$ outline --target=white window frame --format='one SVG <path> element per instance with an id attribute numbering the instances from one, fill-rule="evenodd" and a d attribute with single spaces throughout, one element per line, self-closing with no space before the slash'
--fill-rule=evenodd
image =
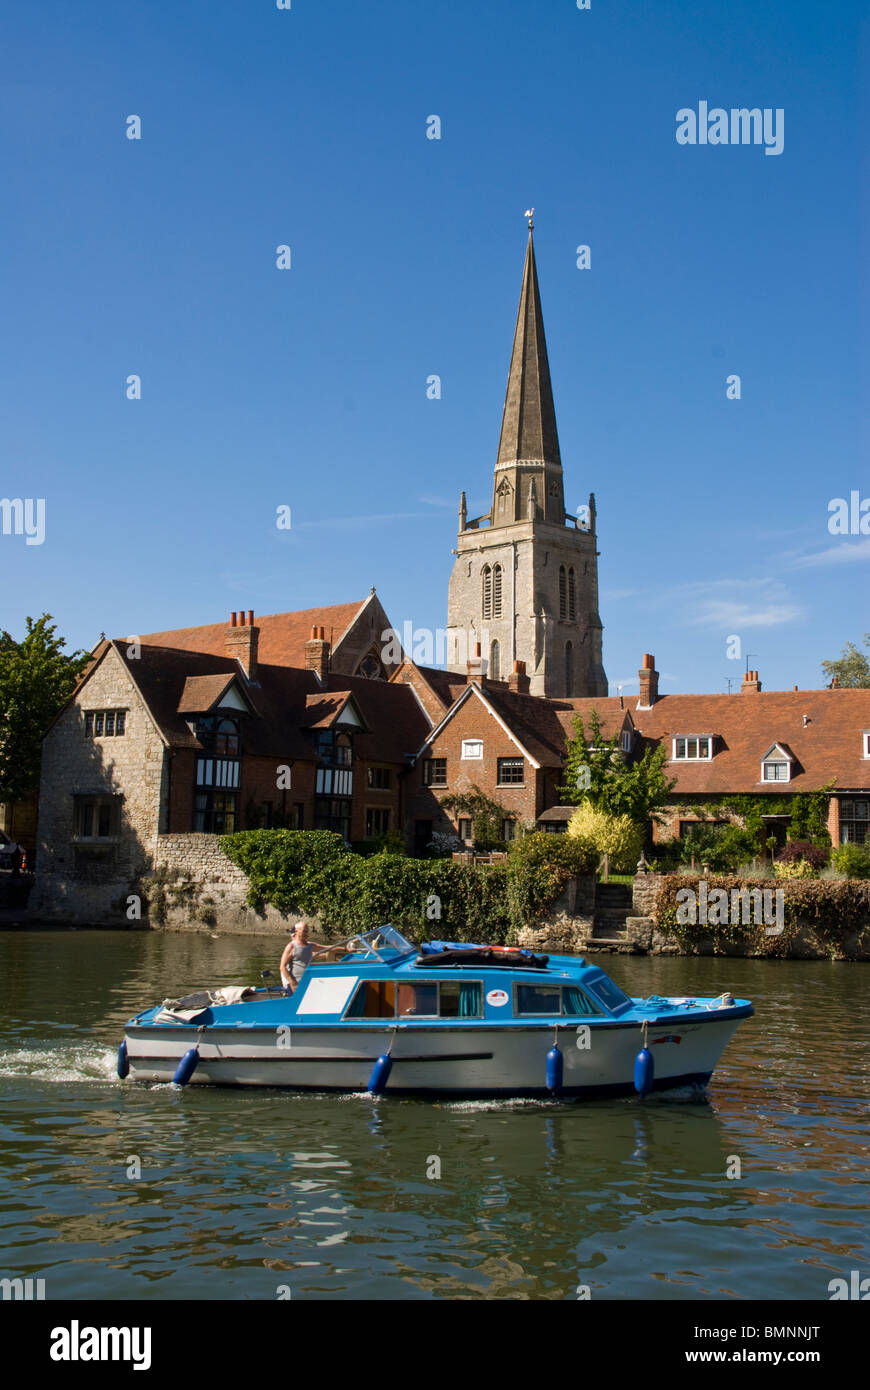
<path id="1" fill-rule="evenodd" d="M 863 730 L 862 735 L 863 748 L 862 757 L 865 759 L 870 759 L 870 730 Z"/>
<path id="2" fill-rule="evenodd" d="M 483 739 L 462 739 L 461 754 L 461 760 L 482 760 L 483 756 Z M 475 749 L 480 751 L 469 751 Z"/>
<path id="3" fill-rule="evenodd" d="M 763 760 L 761 766 L 761 780 L 766 783 L 775 782 L 790 782 L 790 764 L 788 760 L 783 758 L 769 758 Z M 766 769 L 769 767 L 784 767 L 786 771 L 786 777 L 766 777 Z"/>
<path id="4" fill-rule="evenodd" d="M 671 761 L 688 762 L 711 761 L 713 756 L 713 735 L 681 735 L 672 737 L 672 752 Z M 706 740 L 708 752 L 703 755 L 698 753 L 694 756 L 689 756 L 687 752 L 682 758 L 677 753 L 677 746 L 679 742 L 687 746 L 692 739 L 697 742 L 699 748 L 702 740 Z"/>

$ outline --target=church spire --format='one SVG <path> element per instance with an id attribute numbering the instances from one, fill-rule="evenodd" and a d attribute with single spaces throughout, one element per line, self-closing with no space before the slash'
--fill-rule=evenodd
<path id="1" fill-rule="evenodd" d="M 561 461 L 534 251 L 532 224 L 530 218 L 529 233 L 498 452 L 497 466 L 530 463 L 546 463 L 561 469 Z"/>

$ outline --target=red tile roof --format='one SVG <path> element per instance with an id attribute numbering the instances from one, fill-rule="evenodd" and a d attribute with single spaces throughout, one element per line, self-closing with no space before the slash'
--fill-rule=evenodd
<path id="1" fill-rule="evenodd" d="M 273 615 L 255 616 L 255 626 L 259 629 L 258 646 L 258 661 L 270 664 L 303 667 L 305 663 L 305 643 L 310 639 L 312 626 L 323 626 L 333 651 L 367 600 Z M 139 640 L 146 645 L 225 656 L 225 634 L 229 625 L 229 615 L 226 621 L 207 625 L 142 635 Z"/>

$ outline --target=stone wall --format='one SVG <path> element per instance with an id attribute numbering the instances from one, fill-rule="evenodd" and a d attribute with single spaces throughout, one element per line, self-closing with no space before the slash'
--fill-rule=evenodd
<path id="1" fill-rule="evenodd" d="M 221 931 L 231 933 L 288 934 L 302 914 L 284 915 L 270 905 L 258 912 L 247 904 L 248 879 L 246 874 L 222 852 L 217 834 L 163 834 L 158 839 L 153 860 L 153 874 L 143 881 L 143 914 L 147 916 L 147 924 L 156 929 L 182 931 Z M 320 925 L 317 918 L 306 915 L 316 938 Z"/>
<path id="2" fill-rule="evenodd" d="M 518 935 L 518 945 L 536 950 L 569 954 L 582 951 L 593 930 L 595 907 L 596 878 L 593 874 L 571 878 L 563 893 L 552 906 L 544 921 L 533 927 L 522 930 Z"/>

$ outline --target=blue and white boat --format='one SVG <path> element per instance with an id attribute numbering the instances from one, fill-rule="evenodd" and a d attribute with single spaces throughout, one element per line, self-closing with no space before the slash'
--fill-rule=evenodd
<path id="1" fill-rule="evenodd" d="M 329 957 L 309 966 L 292 996 L 279 987 L 203 993 L 165 1002 L 130 1019 L 119 1052 L 118 1073 L 136 1081 L 279 1087 L 304 1090 L 477 1097 L 603 1097 L 706 1084 L 740 1021 L 753 1015 L 752 1003 L 725 994 L 715 998 L 630 998 L 596 965 L 578 957 L 436 940 L 419 948 L 389 925 L 330 948 Z"/>

